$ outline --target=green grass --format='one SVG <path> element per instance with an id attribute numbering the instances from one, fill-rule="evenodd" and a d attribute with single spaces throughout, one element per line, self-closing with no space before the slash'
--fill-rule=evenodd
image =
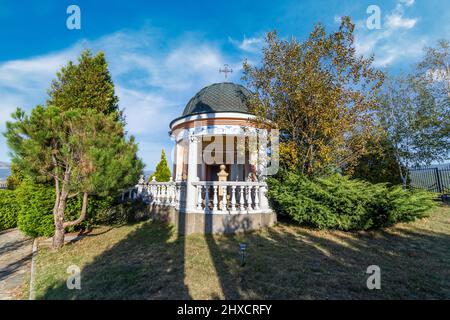
<path id="1" fill-rule="evenodd" d="M 87 237 L 73 244 L 66 245 L 58 254 L 41 245 L 37 259 L 36 297 L 42 299 L 264 299 L 437 299 L 450 298 L 450 206 L 437 208 L 429 217 L 413 223 L 403 224 L 384 230 L 352 233 L 335 231 L 317 231 L 282 223 L 272 228 L 250 233 L 226 236 L 214 236 L 194 235 L 178 238 L 171 228 L 161 223 L 149 222 L 110 229 L 106 227 L 97 229 Z M 67 267 L 74 264 L 81 268 L 81 290 L 70 290 L 66 288 Z M 381 267 L 381 290 L 367 290 L 367 266 L 376 264 Z M 242 268 L 239 264 L 238 247 L 242 240 L 248 244 L 247 264 Z"/>

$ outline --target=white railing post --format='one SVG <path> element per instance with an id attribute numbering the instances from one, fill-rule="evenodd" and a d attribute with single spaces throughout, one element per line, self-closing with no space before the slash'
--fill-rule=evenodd
<path id="1" fill-rule="evenodd" d="M 254 196 L 254 210 L 260 210 L 259 203 L 259 185 L 255 185 L 254 188 L 255 189 Z"/>
<path id="2" fill-rule="evenodd" d="M 161 187 L 160 185 L 156 185 L 156 202 L 154 203 L 158 204 L 161 204 Z"/>
<path id="3" fill-rule="evenodd" d="M 209 213 L 209 186 L 207 185 L 203 186 L 205 187 L 205 205 L 204 209 L 205 213 Z"/>
<path id="4" fill-rule="evenodd" d="M 163 186 L 164 190 L 164 193 L 165 205 L 168 205 L 170 203 L 169 200 L 169 186 L 165 185 Z"/>
<path id="5" fill-rule="evenodd" d="M 137 194 L 139 197 L 142 193 L 145 186 L 145 182 L 144 177 L 145 176 L 141 175 L 139 181 L 138 180 L 137 190 Z"/>
<path id="6" fill-rule="evenodd" d="M 197 185 L 197 210 L 202 210 L 203 199 L 202 198 L 202 187 L 201 185 Z"/>
<path id="7" fill-rule="evenodd" d="M 246 193 L 247 209 L 247 211 L 251 211 L 253 208 L 252 203 L 251 190 L 251 186 L 247 186 L 245 189 Z"/>
<path id="8" fill-rule="evenodd" d="M 165 204 L 165 192 L 164 187 L 163 185 L 159 185 L 160 189 L 160 204 L 163 205 Z"/>
<path id="9" fill-rule="evenodd" d="M 178 208 L 185 208 L 186 202 L 186 185 L 184 182 L 180 182 L 179 184 L 178 193 Z"/>
<path id="10" fill-rule="evenodd" d="M 231 193 L 232 191 L 231 198 L 231 211 L 236 211 L 236 194 L 235 196 L 236 190 L 236 185 L 232 185 L 231 188 Z"/>
<path id="11" fill-rule="evenodd" d="M 201 181 L 197 181 L 192 183 L 196 190 L 195 205 L 194 210 L 197 212 L 202 210 L 206 213 L 218 213 L 222 214 L 227 213 L 246 213 L 261 212 L 270 209 L 268 203 L 266 196 L 267 185 L 262 182 L 237 182 L 229 181 L 231 182 Z M 157 198 L 160 203 L 165 193 L 168 198 L 170 203 L 179 205 L 181 191 L 178 190 L 178 184 L 173 185 L 158 183 L 157 185 L 161 187 Z M 165 186 L 167 186 L 167 190 L 164 191 Z M 180 190 L 182 186 L 180 183 Z"/>
<path id="12" fill-rule="evenodd" d="M 227 210 L 227 186 L 221 186 L 222 190 L 222 201 L 221 208 L 222 212 L 226 212 Z"/>
<path id="13" fill-rule="evenodd" d="M 173 184 L 170 186 L 171 192 L 171 206 L 175 206 L 176 204 L 176 188 L 175 184 Z"/>
<path id="14" fill-rule="evenodd" d="M 213 185 L 213 192 L 214 190 L 213 199 L 213 212 L 217 211 L 218 209 L 218 201 L 217 190 L 218 186 L 217 185 Z"/>
<path id="15" fill-rule="evenodd" d="M 152 203 L 156 203 L 157 190 L 156 185 L 151 185 L 150 189 L 152 201 Z"/>
<path id="16" fill-rule="evenodd" d="M 245 205 L 244 194 L 244 190 L 245 186 L 241 185 L 240 188 L 240 195 L 239 200 L 240 208 L 239 208 L 241 212 L 244 212 L 245 210 Z"/>

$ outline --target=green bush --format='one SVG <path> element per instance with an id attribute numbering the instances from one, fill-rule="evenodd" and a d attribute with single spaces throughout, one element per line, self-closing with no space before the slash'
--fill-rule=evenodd
<path id="1" fill-rule="evenodd" d="M 128 201 L 111 206 L 106 210 L 102 210 L 96 216 L 95 223 L 97 224 L 120 225 L 134 222 L 143 220 L 148 217 L 147 205 L 143 201 L 135 200 L 126 200 Z"/>
<path id="2" fill-rule="evenodd" d="M 53 208 L 55 199 L 54 196 L 54 191 L 52 187 L 34 183 L 30 179 L 25 179 L 18 187 L 15 192 L 17 193 L 17 199 L 20 209 L 19 208 L 18 226 L 21 231 L 28 235 L 33 237 L 40 236 L 52 236 L 54 232 Z"/>
<path id="3" fill-rule="evenodd" d="M 109 196 L 103 197 L 92 195 L 88 199 L 88 204 L 86 217 L 84 221 L 79 225 L 67 230 L 68 231 L 72 231 L 73 229 L 80 228 L 88 229 L 95 225 L 104 224 L 102 218 L 109 210 L 114 204 L 114 198 Z M 79 196 L 69 199 L 66 205 L 65 216 L 67 221 L 76 220 L 79 216 L 81 211 L 82 203 L 82 197 L 80 194 Z"/>
<path id="4" fill-rule="evenodd" d="M 374 184 L 360 180 L 354 180 L 337 174 L 326 178 L 308 178 L 300 174 L 282 171 L 275 177 L 268 179 L 269 187 L 269 198 L 276 212 L 288 214 L 298 223 L 321 229 L 362 230 L 389 226 L 399 222 L 412 221 L 425 215 L 428 210 L 435 206 L 432 194 L 424 191 L 413 191 L 405 190 L 398 186 L 390 187 L 386 184 Z"/>
<path id="5" fill-rule="evenodd" d="M 30 179 L 25 179 L 16 190 L 17 196 L 17 201 L 19 204 L 18 228 L 28 235 L 33 236 L 52 236 L 54 232 L 53 207 L 54 207 L 55 195 L 54 187 L 42 184 L 33 183 Z M 93 225 L 102 223 L 101 219 L 110 209 L 114 203 L 113 197 L 104 197 L 90 196 L 88 202 L 87 214 L 86 218 L 80 225 L 69 228 L 67 231 L 71 231 L 82 228 L 89 228 Z M 82 204 L 82 198 L 80 194 L 79 196 L 68 199 L 66 206 L 65 215 L 67 221 L 75 220 L 79 217 Z"/>
<path id="6" fill-rule="evenodd" d="M 19 209 L 18 204 L 16 198 L 16 193 L 11 190 L 0 190 L 0 231 L 16 227 L 17 225 L 18 213 Z"/>

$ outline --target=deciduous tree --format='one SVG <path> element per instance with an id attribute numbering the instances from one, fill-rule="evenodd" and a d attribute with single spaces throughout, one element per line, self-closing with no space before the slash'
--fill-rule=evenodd
<path id="1" fill-rule="evenodd" d="M 375 135 L 373 119 L 373 111 L 377 104 L 376 91 L 383 82 L 383 74 L 371 66 L 373 57 L 366 58 L 356 55 L 353 35 L 354 27 L 349 18 L 344 17 L 338 31 L 328 34 L 323 26 L 318 24 L 305 41 L 299 42 L 294 38 L 287 40 L 279 39 L 276 32 L 267 33 L 266 46 L 263 50 L 262 62 L 260 66 L 251 66 L 248 62 L 244 63 L 244 79 L 255 94 L 250 105 L 260 121 L 268 119 L 280 129 L 280 138 L 285 142 L 294 141 L 299 160 L 299 169 L 306 173 L 311 174 L 330 168 L 336 168 L 344 165 L 350 167 L 359 157 L 367 152 L 366 146 L 367 140 Z"/>

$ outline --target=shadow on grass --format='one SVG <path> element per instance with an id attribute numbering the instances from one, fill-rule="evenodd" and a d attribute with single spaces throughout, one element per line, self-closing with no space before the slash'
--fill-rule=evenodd
<path id="1" fill-rule="evenodd" d="M 224 297 L 228 299 L 450 299 L 450 230 L 448 215 L 439 222 L 439 227 L 444 228 L 445 232 L 437 232 L 419 228 L 407 227 L 395 227 L 384 230 L 352 233 L 348 232 L 320 232 L 283 223 L 276 227 L 262 231 L 238 235 L 221 236 L 205 235 L 207 245 L 219 279 Z M 366 283 L 369 276 L 366 272 L 369 265 L 378 265 L 381 269 L 381 290 L 368 290 Z M 248 247 L 247 263 L 243 268 L 239 264 L 239 242 L 246 242 Z"/>
<path id="2" fill-rule="evenodd" d="M 173 236 L 173 228 L 163 223 L 149 222 L 143 224 L 131 233 L 124 239 L 106 251 L 81 270 L 81 290 L 69 290 L 65 283 L 48 289 L 41 298 L 46 299 L 190 299 L 189 294 L 184 284 L 184 238 L 179 236 L 176 240 Z"/>
<path id="3" fill-rule="evenodd" d="M 434 232 L 418 228 L 393 228 L 379 231 L 354 233 L 334 232 L 320 232 L 284 224 L 266 230 L 236 235 L 193 235 L 199 245 L 194 252 L 208 256 L 214 268 L 222 291 L 222 297 L 208 287 L 208 279 L 205 275 L 202 296 L 211 299 L 225 298 L 230 299 L 437 299 L 450 298 L 450 232 Z M 193 295 L 185 284 L 190 284 L 185 274 L 186 246 L 190 246 L 190 236 L 179 236 L 172 242 L 173 229 L 161 223 L 147 223 L 138 228 L 125 239 L 98 257 L 82 270 L 82 290 L 67 290 L 65 284 L 47 290 L 43 298 L 106 299 L 188 299 Z M 378 265 L 381 269 L 381 290 L 368 290 L 366 286 L 367 277 L 366 270 L 369 265 Z M 239 263 L 239 242 L 246 242 L 248 246 L 247 264 L 242 267 Z M 191 273 L 202 274 L 204 266 L 199 264 L 192 267 Z"/>

